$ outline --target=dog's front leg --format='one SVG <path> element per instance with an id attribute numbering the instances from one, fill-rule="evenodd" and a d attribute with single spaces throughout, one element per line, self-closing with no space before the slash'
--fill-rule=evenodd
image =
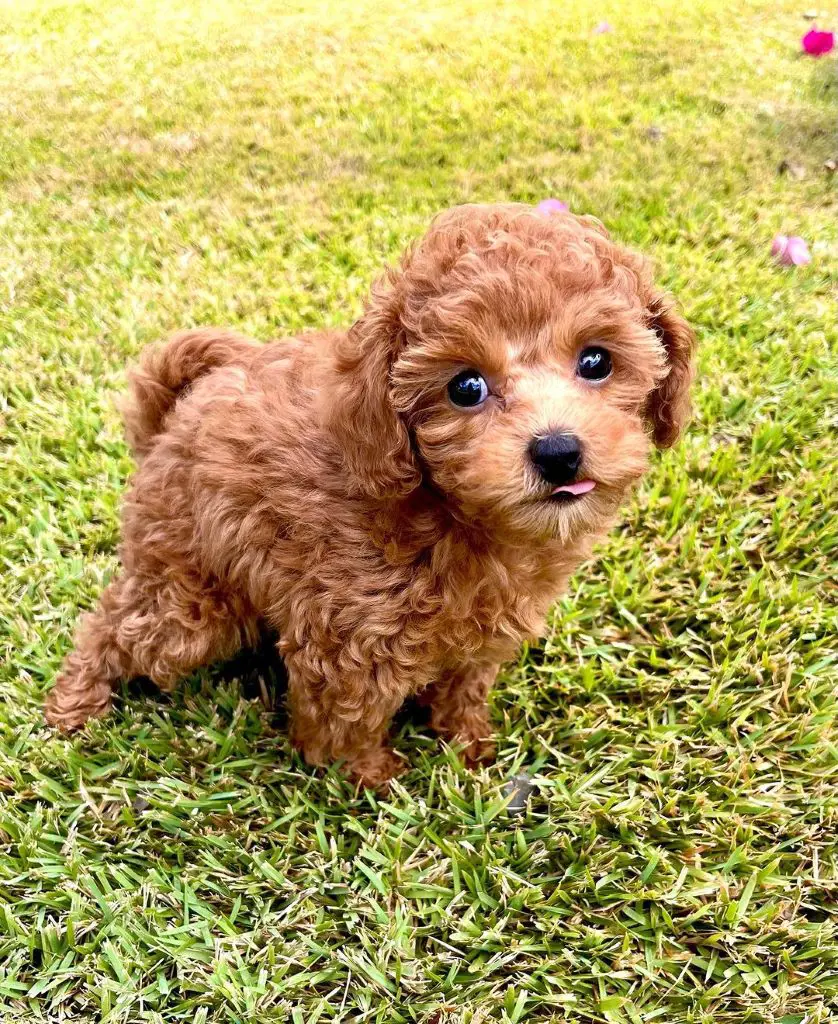
<path id="1" fill-rule="evenodd" d="M 478 662 L 469 663 L 447 672 L 421 695 L 422 703 L 431 705 L 431 727 L 448 741 L 462 748 L 462 754 L 467 764 L 494 760 L 495 745 L 492 739 L 493 731 L 490 723 L 487 699 L 499 669 L 499 662 Z"/>
<path id="2" fill-rule="evenodd" d="M 346 775 L 370 789 L 385 790 L 390 780 L 405 769 L 405 763 L 388 744 L 387 737 L 391 719 L 412 689 L 409 677 L 386 660 L 379 660 L 363 668 L 357 661 L 343 665 L 340 651 L 326 651 L 310 641 L 292 653 L 280 646 L 288 672 L 292 741 L 311 765 L 324 765 L 343 760 Z"/>

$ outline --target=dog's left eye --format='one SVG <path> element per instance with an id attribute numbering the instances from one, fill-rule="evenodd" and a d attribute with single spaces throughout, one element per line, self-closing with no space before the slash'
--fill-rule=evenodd
<path id="1" fill-rule="evenodd" d="M 470 368 L 458 374 L 448 383 L 448 394 L 451 401 L 456 406 L 466 408 L 475 407 L 483 403 L 489 395 L 488 385 L 480 373 Z"/>

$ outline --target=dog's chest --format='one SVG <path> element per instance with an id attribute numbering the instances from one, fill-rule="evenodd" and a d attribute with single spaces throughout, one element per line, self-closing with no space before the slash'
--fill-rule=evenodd
<path id="1" fill-rule="evenodd" d="M 446 663 L 460 661 L 479 652 L 481 657 L 502 660 L 511 656 L 522 641 L 541 632 L 549 605 L 564 587 L 568 573 L 559 567 L 544 568 L 525 564 L 508 565 L 495 559 L 484 563 L 463 564 L 437 583 L 439 601 L 435 603 L 435 612 L 425 620 L 431 646 L 437 648 L 436 659 Z"/>
<path id="2" fill-rule="evenodd" d="M 270 599 L 274 609 L 268 616 L 279 628 L 284 654 L 310 644 L 325 651 L 341 651 L 348 664 L 366 657 L 377 663 L 393 661 L 401 672 L 409 671 L 419 688 L 442 670 L 473 659 L 502 661 L 512 656 L 522 640 L 541 632 L 549 605 L 558 595 L 579 558 L 556 557 L 551 551 L 515 552 L 504 558 L 492 552 L 481 555 L 465 544 L 428 547 L 410 557 L 391 557 L 381 549 L 354 544 L 338 544 L 340 536 L 310 547 L 304 566 L 299 563 L 296 545 L 286 570 L 274 576 L 270 595 L 258 595 L 257 606 Z M 282 552 L 274 552 L 276 565 Z"/>

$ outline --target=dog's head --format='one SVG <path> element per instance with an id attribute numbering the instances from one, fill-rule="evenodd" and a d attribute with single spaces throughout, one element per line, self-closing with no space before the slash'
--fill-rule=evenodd
<path id="1" fill-rule="evenodd" d="M 369 307 L 340 344 L 337 356 L 337 395 L 332 394 L 331 424 L 344 453 L 347 472 L 356 490 L 381 497 L 404 495 L 424 481 L 444 496 L 459 516 L 528 536 L 570 536 L 589 529 L 612 512 L 630 485 L 644 472 L 651 442 L 662 448 L 674 443 L 688 415 L 694 337 L 668 296 L 653 287 L 645 259 L 612 243 L 598 222 L 565 214 L 545 217 L 526 205 L 460 206 L 436 218 L 425 238 L 375 287 Z"/>

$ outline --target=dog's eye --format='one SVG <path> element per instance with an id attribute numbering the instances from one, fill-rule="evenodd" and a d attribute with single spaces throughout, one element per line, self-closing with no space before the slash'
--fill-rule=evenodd
<path id="1" fill-rule="evenodd" d="M 610 354 L 606 349 L 598 346 L 591 346 L 584 349 L 579 356 L 577 366 L 577 374 L 585 380 L 597 382 L 605 380 L 612 373 L 612 362 Z"/>
<path id="2" fill-rule="evenodd" d="M 461 371 L 448 383 L 448 394 L 451 401 L 455 406 L 467 408 L 478 406 L 486 400 L 489 394 L 488 385 L 480 373 L 472 369 Z"/>

